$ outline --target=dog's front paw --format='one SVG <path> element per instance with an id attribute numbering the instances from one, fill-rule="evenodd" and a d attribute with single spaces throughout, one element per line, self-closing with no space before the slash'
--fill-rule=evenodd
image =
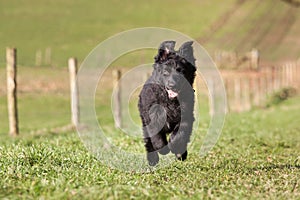
<path id="1" fill-rule="evenodd" d="M 169 148 L 172 153 L 176 155 L 178 154 L 182 155 L 186 152 L 187 148 L 187 143 L 182 141 L 176 140 L 174 140 L 170 142 L 169 141 L 168 146 Z"/>
<path id="2" fill-rule="evenodd" d="M 148 163 L 150 166 L 154 166 L 158 164 L 159 160 L 159 157 L 157 152 L 149 152 L 148 154 L 147 152 L 147 157 Z"/>
<path id="3" fill-rule="evenodd" d="M 182 161 L 186 160 L 188 153 L 186 150 L 183 154 L 175 154 L 176 158 L 181 161 Z"/>

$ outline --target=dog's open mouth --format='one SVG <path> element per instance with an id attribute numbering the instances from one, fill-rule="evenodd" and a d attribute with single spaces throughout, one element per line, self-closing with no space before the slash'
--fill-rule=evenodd
<path id="1" fill-rule="evenodd" d="M 166 88 L 168 95 L 169 98 L 172 99 L 178 96 L 178 93 L 172 90 Z"/>

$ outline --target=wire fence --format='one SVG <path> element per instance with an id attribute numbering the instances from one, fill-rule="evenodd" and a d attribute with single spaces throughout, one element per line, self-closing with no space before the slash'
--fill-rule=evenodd
<path id="1" fill-rule="evenodd" d="M 300 61 L 286 63 L 285 65 L 273 67 L 265 67 L 261 68 L 259 65 L 259 57 L 255 50 L 250 55 L 249 63 L 252 67 L 242 70 L 236 70 L 220 69 L 223 78 L 226 90 L 228 103 L 227 108 L 227 112 L 240 112 L 247 111 L 255 107 L 263 107 L 266 103 L 269 96 L 273 93 L 281 89 L 290 87 L 297 90 L 300 89 Z M 45 82 L 34 82 L 41 77 L 35 77 L 35 74 L 27 73 L 28 77 L 22 83 L 18 88 L 18 79 L 16 73 L 12 70 L 17 70 L 17 66 L 23 64 L 17 63 L 16 49 L 7 49 L 7 54 L 5 62 L 0 61 L 0 64 L 6 65 L 7 69 L 7 82 L 0 85 L 7 85 L 7 89 L 4 89 L 8 96 L 7 100 L 8 114 L 9 132 L 13 137 L 19 134 L 18 122 L 19 124 L 17 100 L 16 90 L 23 91 L 29 91 L 37 87 L 47 93 L 54 90 L 59 91 L 65 90 L 64 95 L 69 92 L 69 107 L 64 109 L 70 110 L 69 123 L 62 125 L 62 130 L 73 127 L 79 123 L 79 118 L 80 112 L 78 104 L 78 95 L 76 79 L 77 67 L 77 61 L 74 57 L 68 60 L 69 68 L 64 71 L 56 72 L 50 77 L 50 70 L 38 75 L 46 77 Z M 121 110 L 120 98 L 114 98 L 115 111 L 117 117 L 115 121 L 117 127 L 121 126 L 122 120 Z M 122 77 L 122 70 L 112 71 L 111 78 L 108 80 L 112 86 L 117 84 L 118 80 Z M 51 50 L 48 49 L 48 59 L 40 59 L 40 53 L 37 52 L 37 64 L 47 63 L 51 63 Z M 55 128 L 50 128 L 45 130 L 60 130 L 58 126 Z M 235 55 L 225 55 L 228 57 L 235 59 Z M 25 89 L 29 83 L 32 87 L 27 90 Z M 214 84 L 216 92 L 220 86 Z M 123 86 L 116 91 L 121 93 Z M 31 109 L 38 109 L 33 104 Z M 63 76 L 56 76 L 62 72 Z M 37 99 L 40 92 L 36 92 Z M 214 83 L 213 79 L 207 82 Z M 36 132 L 43 132 L 42 129 Z M 3 87 L 0 87 L 0 91 L 2 91 Z M 67 76 L 69 70 L 69 79 Z"/>

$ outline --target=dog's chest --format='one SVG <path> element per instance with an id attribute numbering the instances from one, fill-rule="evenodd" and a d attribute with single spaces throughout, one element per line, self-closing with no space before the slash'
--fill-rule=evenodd
<path id="1" fill-rule="evenodd" d="M 177 99 L 171 99 L 167 98 L 165 103 L 164 104 L 165 109 L 166 111 L 167 117 L 167 121 L 173 124 L 174 123 L 179 123 L 181 118 L 181 110 L 180 105 Z"/>

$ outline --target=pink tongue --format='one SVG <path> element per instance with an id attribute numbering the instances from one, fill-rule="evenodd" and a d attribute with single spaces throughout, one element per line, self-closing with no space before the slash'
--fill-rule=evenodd
<path id="1" fill-rule="evenodd" d="M 169 98 L 174 98 L 178 96 L 178 93 L 175 92 L 171 90 L 167 90 Z"/>

